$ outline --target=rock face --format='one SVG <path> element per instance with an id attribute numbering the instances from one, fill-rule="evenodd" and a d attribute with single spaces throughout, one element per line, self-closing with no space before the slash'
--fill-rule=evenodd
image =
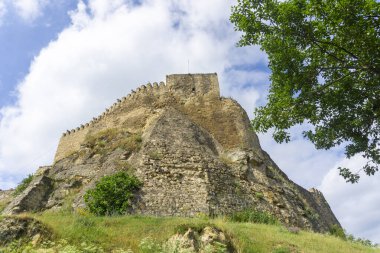
<path id="1" fill-rule="evenodd" d="M 131 213 L 167 216 L 195 216 L 199 214 L 213 216 L 229 214 L 240 210 L 251 209 L 268 212 L 275 216 L 282 222 L 288 225 L 316 231 L 327 231 L 334 224 L 339 224 L 322 194 L 314 189 L 307 191 L 290 180 L 261 148 L 257 136 L 250 128 L 247 114 L 237 102 L 232 99 L 220 97 L 217 74 L 187 74 L 185 75 L 168 75 L 166 83 L 144 85 L 116 103 L 104 113 L 90 122 L 63 134 L 59 144 L 53 165 L 42 169 L 43 173 L 37 176 L 25 192 L 16 199 L 6 208 L 5 213 L 9 214 L 24 211 L 57 208 L 67 208 L 68 200 L 72 200 L 70 208 L 84 207 L 83 195 L 100 178 L 120 170 L 130 170 L 144 183 L 131 209 Z"/>
<path id="2" fill-rule="evenodd" d="M 33 245 L 39 243 L 43 240 L 49 239 L 51 235 L 51 231 L 47 228 L 41 223 L 31 218 L 23 217 L 4 217 L 0 222 L 0 246 L 4 246 L 16 240 L 23 240 L 28 242 L 31 241 Z"/>
<path id="3" fill-rule="evenodd" d="M 226 236 L 224 232 L 218 228 L 210 226 L 207 226 L 202 229 L 198 231 L 192 228 L 188 228 L 188 229 L 184 234 L 178 233 L 174 235 L 168 240 L 164 246 L 168 249 L 167 252 L 178 252 L 195 253 L 218 252 L 229 253 L 236 252 L 232 244 L 231 239 Z"/>
<path id="4" fill-rule="evenodd" d="M 49 196 L 53 189 L 53 180 L 49 177 L 45 175 L 50 171 L 50 167 L 42 167 L 35 173 L 35 177 L 31 184 L 19 195 L 15 197 L 9 205 L 3 210 L 3 214 L 8 215 L 19 213 L 27 211 L 36 211 L 40 210 L 45 207 L 46 201 L 49 197 Z"/>

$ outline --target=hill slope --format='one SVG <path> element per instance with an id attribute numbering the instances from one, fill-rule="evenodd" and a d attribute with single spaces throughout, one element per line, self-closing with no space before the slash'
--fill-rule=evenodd
<path id="1" fill-rule="evenodd" d="M 53 252 L 53 248 L 59 252 L 125 252 L 129 250 L 133 252 L 161 252 L 159 248 L 176 232 L 181 232 L 180 227 L 191 227 L 214 226 L 220 228 L 230 237 L 236 252 L 251 253 L 249 252 L 278 253 L 302 252 L 307 253 L 339 253 L 380 252 L 380 249 L 370 248 L 357 243 L 348 242 L 333 236 L 303 231 L 296 233 L 289 232 L 285 227 L 278 225 L 270 225 L 247 223 L 240 223 L 230 222 L 223 219 L 164 217 L 123 216 L 115 217 L 96 217 L 85 214 L 72 214 L 61 212 L 50 212 L 32 215 L 38 220 L 50 227 L 54 233 L 53 239 L 54 243 L 45 243 L 46 247 L 52 251 L 28 251 L 32 252 Z M 29 247 L 35 250 L 44 246 Z"/>

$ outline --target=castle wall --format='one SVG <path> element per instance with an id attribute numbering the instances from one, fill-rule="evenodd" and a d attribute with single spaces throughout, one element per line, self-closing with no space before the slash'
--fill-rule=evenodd
<path id="1" fill-rule="evenodd" d="M 162 82 L 158 83 L 143 85 L 133 91 L 128 95 L 120 99 L 103 113 L 89 122 L 75 129 L 65 132 L 61 138 L 55 157 L 55 162 L 78 150 L 80 146 L 84 141 L 87 134 L 94 134 L 105 129 L 114 128 L 122 128 L 130 132 L 141 132 L 144 128 L 149 118 L 155 114 L 159 110 L 168 106 L 176 108 L 184 113 L 195 122 L 212 134 L 219 143 L 226 149 L 240 148 L 249 149 L 260 147 L 257 136 L 250 130 L 248 117 L 242 108 L 235 102 L 230 99 L 226 99 L 220 98 L 219 84 L 217 74 L 182 74 L 168 75 L 166 78 L 166 84 Z"/>
<path id="2" fill-rule="evenodd" d="M 230 99 L 219 98 L 215 99 L 206 96 L 199 99 L 191 99 L 186 102 L 183 108 L 183 110 L 193 121 L 207 130 L 217 139 L 224 149 L 232 149 L 236 148 L 243 149 L 255 149 L 260 148 L 259 140 L 254 132 L 250 128 L 250 123 L 248 117 L 243 109 L 235 102 Z"/>
<path id="3" fill-rule="evenodd" d="M 56 162 L 78 150 L 85 139 L 87 134 L 94 134 L 105 129 L 121 127 L 126 128 L 127 131 L 134 132 L 140 131 L 145 122 L 142 118 L 146 119 L 150 114 L 140 107 L 145 104 L 151 104 L 166 93 L 166 84 L 160 81 L 160 84 L 156 83 L 152 84 L 143 85 L 124 97 L 120 99 L 108 108 L 100 115 L 98 117 L 94 117 L 90 122 L 83 124 L 75 129 L 68 130 L 62 135 L 56 152 L 54 161 Z M 129 124 L 122 124 L 125 122 L 129 122 Z M 143 110 L 138 111 L 139 108 Z"/>
<path id="4" fill-rule="evenodd" d="M 218 159 L 218 144 L 213 136 L 181 111 L 173 108 L 168 108 L 162 111 L 146 130 L 145 141 L 138 155 L 128 161 L 133 165 L 144 186 L 140 196 L 136 212 L 144 214 L 166 216 L 195 216 L 200 214 L 213 216 L 228 214 L 248 208 L 255 204 L 248 184 L 244 179 L 247 173 L 247 167 L 242 174 L 237 172 L 235 168 L 229 167 Z M 242 161 L 238 162 L 239 166 L 243 164 L 247 165 L 246 153 L 243 154 Z"/>
<path id="5" fill-rule="evenodd" d="M 55 157 L 55 161 L 57 161 L 63 158 L 68 156 L 80 148 L 80 144 L 84 141 L 87 134 L 89 130 L 88 126 L 87 128 L 73 131 L 70 134 L 66 133 L 65 136 L 62 136 L 59 142 Z"/>

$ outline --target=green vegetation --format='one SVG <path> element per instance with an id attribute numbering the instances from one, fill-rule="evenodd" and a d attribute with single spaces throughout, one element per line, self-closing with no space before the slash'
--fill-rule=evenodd
<path id="1" fill-rule="evenodd" d="M 335 236 L 344 240 L 346 240 L 346 235 L 344 229 L 340 227 L 337 225 L 333 225 L 330 229 L 329 233 L 334 236 Z"/>
<path id="2" fill-rule="evenodd" d="M 257 109 L 252 124 L 255 131 L 264 132 L 274 128 L 273 138 L 278 142 L 290 141 L 290 128 L 295 125 L 306 123 L 311 127 L 302 133 L 319 149 L 327 149 L 344 144 L 347 158 L 360 154 L 369 161 L 362 169 L 367 175 L 373 175 L 378 171 L 380 163 L 380 92 L 380 50 L 380 2 L 375 0 L 287 0 L 283 1 L 273 0 L 239 0 L 232 10 L 231 20 L 237 31 L 243 32 L 239 46 L 260 45 L 262 50 L 268 54 L 269 64 L 271 71 L 271 81 L 267 104 Z M 342 176 L 348 181 L 353 183 L 358 181 L 360 174 L 351 172 L 349 168 L 339 168 Z"/>
<path id="3" fill-rule="evenodd" d="M 131 175 L 124 171 L 121 171 L 109 176 L 105 176 L 98 182 L 96 184 L 95 188 L 88 190 L 84 196 L 84 199 L 88 208 L 90 212 L 96 215 L 116 215 L 125 214 L 128 210 L 135 193 L 140 189 L 141 183 L 135 176 Z"/>
<path id="4" fill-rule="evenodd" d="M 110 128 L 112 129 L 107 129 L 99 132 L 93 135 L 87 135 L 84 144 L 88 148 L 90 148 L 92 155 L 98 154 L 105 155 L 119 148 L 124 150 L 128 152 L 134 152 L 139 150 L 141 146 L 142 140 L 141 134 L 135 133 L 131 133 L 115 128 Z"/>
<path id="5" fill-rule="evenodd" d="M 20 183 L 15 189 L 13 193 L 14 196 L 16 196 L 22 193 L 29 185 L 33 179 L 35 177 L 31 174 L 30 174 L 25 178 L 24 178 Z"/>
<path id="6" fill-rule="evenodd" d="M 335 225 L 331 227 L 329 232 L 331 236 L 332 235 L 335 236 L 344 240 L 361 244 L 365 246 L 376 246 L 370 240 L 366 239 L 359 238 L 355 238 L 353 235 L 346 233 L 344 229 L 336 225 Z"/>
<path id="7" fill-rule="evenodd" d="M 361 244 L 343 240 L 334 236 L 301 231 L 297 234 L 291 233 L 286 229 L 278 225 L 232 222 L 221 218 L 208 220 L 195 218 L 167 217 L 116 216 L 101 216 L 70 214 L 64 214 L 57 212 L 47 212 L 40 214 L 33 214 L 34 217 L 50 227 L 55 232 L 55 238 L 53 243 L 57 246 L 75 249 L 82 249 L 86 247 L 96 247 L 99 251 L 66 251 L 70 252 L 126 252 L 130 249 L 133 253 L 144 252 L 144 246 L 159 247 L 176 232 L 183 231 L 186 223 L 195 228 L 210 224 L 224 230 L 232 237 L 233 243 L 238 252 L 251 253 L 255 252 L 272 253 L 288 252 L 323 253 L 358 253 L 365 252 L 371 253 L 380 252 L 379 249 L 364 246 Z"/>
<path id="8" fill-rule="evenodd" d="M 113 161 L 114 164 L 116 169 L 122 171 L 120 170 L 126 171 L 131 173 L 134 172 L 134 169 L 127 161 L 123 160 L 117 160 Z"/>
<path id="9" fill-rule="evenodd" d="M 264 194 L 261 192 L 255 192 L 255 197 L 261 200 L 264 199 Z"/>
<path id="10" fill-rule="evenodd" d="M 13 197 L 12 194 L 11 196 L 2 198 L 1 200 L 0 198 L 0 213 L 5 209 L 8 204 L 12 201 Z M 0 217 L 0 222 L 1 220 L 1 215 Z"/>
<path id="11" fill-rule="evenodd" d="M 311 209 L 310 208 L 306 208 L 303 215 L 308 218 L 312 220 L 317 220 L 319 219 L 319 215 Z"/>
<path id="12" fill-rule="evenodd" d="M 270 224 L 275 225 L 273 224 L 278 224 L 278 222 L 276 218 L 270 214 L 266 212 L 248 209 L 242 211 L 233 213 L 232 215 L 228 216 L 228 219 L 235 222 L 249 222 L 253 223 Z"/>
<path id="13" fill-rule="evenodd" d="M 206 227 L 208 226 L 212 227 L 213 225 L 212 223 L 208 222 L 204 223 L 204 222 L 200 223 L 186 223 L 178 225 L 173 231 L 175 233 L 183 234 L 187 232 L 189 228 L 199 233 Z"/>
<path id="14" fill-rule="evenodd" d="M 2 212 L 5 208 L 9 202 L 7 201 L 0 201 L 0 212 Z"/>

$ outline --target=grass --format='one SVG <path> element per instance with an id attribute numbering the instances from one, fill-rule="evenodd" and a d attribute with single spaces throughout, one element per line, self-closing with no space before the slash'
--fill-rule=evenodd
<path id="1" fill-rule="evenodd" d="M 103 217 L 97 217 L 89 215 L 68 214 L 57 212 L 49 212 L 41 214 L 33 214 L 34 217 L 51 227 L 57 236 L 57 240 L 64 239 L 73 245 L 79 245 L 84 242 L 99 245 L 104 248 L 106 252 L 110 252 L 114 249 L 121 248 L 126 250 L 130 249 L 134 252 L 140 252 L 139 247 L 140 242 L 146 238 L 152 238 L 157 242 L 162 243 L 176 232 L 185 230 L 183 224 L 189 224 L 189 226 L 197 227 L 203 224 L 212 224 L 227 232 L 233 238 L 233 242 L 238 251 L 246 253 L 269 252 L 269 253 L 294 252 L 317 253 L 322 252 L 326 253 L 330 252 L 339 253 L 380 252 L 380 249 L 373 248 L 364 246 L 358 243 L 349 242 L 333 236 L 325 234 L 319 234 L 303 231 L 297 234 L 290 233 L 284 228 L 278 225 L 273 225 L 231 222 L 221 218 L 215 219 L 186 218 L 174 217 L 169 218 L 161 217 L 125 216 Z"/>
<path id="2" fill-rule="evenodd" d="M 245 222 L 256 223 L 269 224 L 274 225 L 279 223 L 277 219 L 269 213 L 261 211 L 255 210 L 248 209 L 237 212 L 235 212 L 227 218 L 231 221 L 238 222 Z"/>
<path id="3" fill-rule="evenodd" d="M 114 128 L 101 131 L 93 135 L 88 135 L 86 136 L 84 145 L 90 149 L 92 154 L 97 154 L 104 155 L 109 153 L 115 150 L 115 149 L 120 148 L 126 151 L 131 152 L 137 151 L 141 148 L 142 139 L 141 134 L 136 133 L 132 133 L 126 132 L 120 129 Z"/>
<path id="4" fill-rule="evenodd" d="M 10 201 L 10 199 L 2 199 L 4 200 L 0 200 L 0 213 L 4 210 L 9 203 Z"/>

